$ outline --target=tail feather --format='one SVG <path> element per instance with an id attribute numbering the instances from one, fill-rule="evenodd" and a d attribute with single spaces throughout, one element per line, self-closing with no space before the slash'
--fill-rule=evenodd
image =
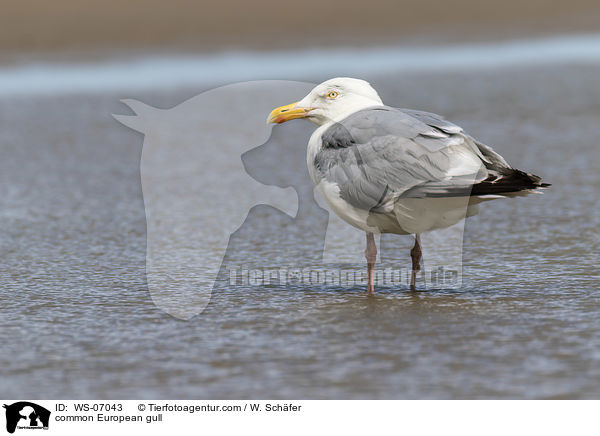
<path id="1" fill-rule="evenodd" d="M 527 195 L 534 192 L 538 192 L 552 185 L 543 182 L 541 177 L 511 167 L 504 158 L 487 146 L 474 141 L 482 161 L 487 171 L 487 178 L 475 183 L 458 183 L 457 179 L 453 185 L 445 182 L 429 182 L 412 188 L 403 193 L 402 197 L 420 198 L 427 197 L 439 198 L 448 197 L 460 197 L 467 196 L 490 199 L 501 197 L 511 197 Z"/>
<path id="2" fill-rule="evenodd" d="M 533 174 L 526 173 L 520 170 L 512 168 L 493 168 L 497 174 L 493 174 L 483 181 L 473 185 L 470 196 L 488 195 L 497 194 L 499 195 L 524 191 L 533 191 L 549 187 L 550 183 L 543 183 L 541 177 Z"/>
<path id="3" fill-rule="evenodd" d="M 511 167 L 502 156 L 497 153 L 491 148 L 479 142 L 475 141 L 477 147 L 483 158 L 486 167 L 489 173 L 489 177 L 473 186 L 471 192 L 471 196 L 490 195 L 498 195 L 522 192 L 531 192 L 552 186 L 548 183 L 543 183 L 541 177 Z"/>

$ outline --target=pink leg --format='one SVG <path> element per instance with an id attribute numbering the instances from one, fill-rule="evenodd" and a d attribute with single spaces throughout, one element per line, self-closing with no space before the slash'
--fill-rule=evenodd
<path id="1" fill-rule="evenodd" d="M 367 295 L 374 295 L 374 266 L 376 259 L 377 254 L 377 250 L 375 242 L 373 233 L 366 233 L 367 243 L 365 252 L 365 256 L 367 261 L 368 271 L 368 280 Z"/>
<path id="2" fill-rule="evenodd" d="M 416 233 L 415 238 L 415 244 L 410 253 L 412 260 L 412 267 L 411 282 L 410 286 L 412 291 L 416 291 L 416 274 L 421 268 L 420 264 L 422 256 L 422 252 L 420 239 L 420 235 Z"/>

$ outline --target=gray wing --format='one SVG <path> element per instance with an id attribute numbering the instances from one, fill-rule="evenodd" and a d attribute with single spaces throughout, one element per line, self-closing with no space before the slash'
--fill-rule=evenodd
<path id="1" fill-rule="evenodd" d="M 384 106 L 362 110 L 333 125 L 322 134 L 322 146 L 314 159 L 314 165 L 319 174 L 328 181 L 339 186 L 341 197 L 357 208 L 374 211 L 387 210 L 395 199 L 401 196 L 419 197 L 423 196 L 467 195 L 474 183 L 484 180 L 488 175 L 481 154 L 473 140 L 462 132 L 461 128 L 431 113 L 399 109 Z"/>
<path id="2" fill-rule="evenodd" d="M 444 119 L 440 116 L 433 113 L 408 109 L 400 109 L 400 110 L 429 125 L 437 128 L 447 133 L 459 133 L 463 132 L 462 128 Z M 497 153 L 490 147 L 477 141 L 474 141 L 478 149 L 478 153 L 484 162 L 488 164 L 492 169 L 497 168 L 510 169 L 510 166 L 502 156 Z"/>
<path id="3" fill-rule="evenodd" d="M 463 132 L 463 129 L 459 126 L 448 121 L 439 115 L 433 113 L 422 111 L 407 109 L 403 108 L 398 110 L 409 115 L 414 118 L 428 125 L 436 128 L 441 130 L 446 133 L 451 134 L 457 134 Z"/>
<path id="4" fill-rule="evenodd" d="M 415 188 L 404 195 L 443 196 L 458 195 L 509 195 L 523 191 L 529 192 L 551 186 L 547 183 L 542 183 L 541 177 L 511 167 L 504 158 L 490 147 L 467 136 L 466 140 L 475 145 L 474 149 L 483 162 L 487 171 L 487 177 L 483 180 L 470 185 L 458 186 L 435 186 L 431 183 Z M 461 128 L 437 115 L 432 113 L 405 109 L 400 110 L 430 125 L 449 133 L 456 133 L 463 132 Z"/>

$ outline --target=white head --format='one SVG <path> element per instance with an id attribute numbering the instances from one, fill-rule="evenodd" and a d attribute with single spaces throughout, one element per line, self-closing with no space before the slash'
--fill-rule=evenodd
<path id="1" fill-rule="evenodd" d="M 334 78 L 317 85 L 311 92 L 298 102 L 276 108 L 270 114 L 267 122 L 279 124 L 297 118 L 305 118 L 319 125 L 325 124 L 332 121 L 339 121 L 355 111 L 369 107 L 384 105 L 379 96 L 369 83 L 363 80 L 351 78 Z"/>

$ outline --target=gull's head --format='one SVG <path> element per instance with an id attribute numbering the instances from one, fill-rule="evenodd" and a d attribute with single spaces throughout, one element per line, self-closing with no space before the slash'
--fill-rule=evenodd
<path id="1" fill-rule="evenodd" d="M 305 118 L 319 125 L 325 124 L 332 121 L 338 121 L 356 111 L 370 107 L 383 105 L 379 96 L 369 83 L 363 80 L 351 78 L 334 78 L 317 85 L 311 92 L 298 102 L 279 107 L 273 110 L 269 115 L 266 123 L 275 123 L 279 124 L 296 118 Z"/>

